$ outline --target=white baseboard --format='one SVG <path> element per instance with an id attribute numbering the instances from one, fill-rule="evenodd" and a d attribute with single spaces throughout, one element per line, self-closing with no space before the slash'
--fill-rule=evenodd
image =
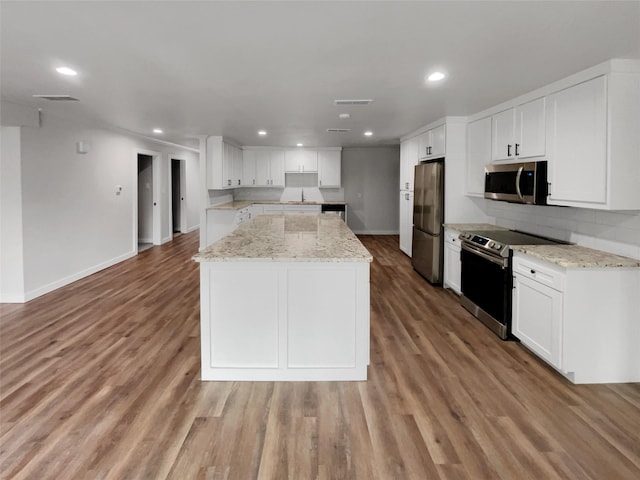
<path id="1" fill-rule="evenodd" d="M 0 293 L 0 303 L 25 303 L 25 298 L 24 294 L 6 294 Z"/>
<path id="2" fill-rule="evenodd" d="M 152 238 L 138 238 L 138 243 L 153 243 L 153 242 Z"/>
<path id="3" fill-rule="evenodd" d="M 358 231 L 354 230 L 353 233 L 357 235 L 398 235 L 400 231 L 396 230 L 370 230 Z"/>
<path id="4" fill-rule="evenodd" d="M 25 294 L 23 303 L 27 302 L 45 294 L 67 285 L 114 265 L 137 255 L 137 252 L 130 252 L 89 268 L 46 285 L 30 291 Z"/>
<path id="5" fill-rule="evenodd" d="M 197 224 L 187 229 L 187 233 L 189 233 L 199 229 L 201 225 Z"/>
<path id="6" fill-rule="evenodd" d="M 173 235 L 170 235 L 170 236 L 163 238 L 162 238 L 160 243 L 161 245 L 170 241 L 172 241 L 173 237 Z"/>

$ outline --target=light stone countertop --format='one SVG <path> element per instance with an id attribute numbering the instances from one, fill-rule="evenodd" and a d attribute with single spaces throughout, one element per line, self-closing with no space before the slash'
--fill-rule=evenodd
<path id="1" fill-rule="evenodd" d="M 193 259 L 198 262 L 356 262 L 372 262 L 373 257 L 342 220 L 338 216 L 320 215 L 261 215 L 237 227 L 235 231 L 196 254 Z"/>
<path id="2" fill-rule="evenodd" d="M 640 267 L 640 260 L 634 259 L 577 245 L 521 245 L 510 247 L 515 252 L 520 252 L 545 261 L 567 268 L 629 268 Z"/>
<path id="3" fill-rule="evenodd" d="M 324 201 L 320 202 L 316 201 L 289 201 L 283 202 L 279 201 L 259 200 L 239 200 L 221 204 L 208 206 L 206 210 L 238 210 L 256 204 L 264 205 L 268 204 L 273 205 L 346 205 L 346 201 Z"/>
<path id="4" fill-rule="evenodd" d="M 510 230 L 507 228 L 498 226 L 485 223 L 471 223 L 467 224 L 444 224 L 443 227 L 462 232 L 465 231 L 487 231 Z"/>

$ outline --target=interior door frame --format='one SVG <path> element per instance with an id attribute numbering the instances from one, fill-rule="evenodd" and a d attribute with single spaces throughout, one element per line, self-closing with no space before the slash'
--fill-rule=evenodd
<path id="1" fill-rule="evenodd" d="M 137 252 L 138 248 L 138 155 L 147 155 L 152 157 L 153 198 L 153 210 L 152 214 L 153 228 L 152 241 L 154 245 L 160 245 L 162 242 L 161 234 L 162 228 L 161 216 L 162 212 L 162 203 L 160 200 L 161 187 L 160 189 L 161 177 L 160 164 L 162 157 L 162 153 L 160 152 L 137 148 L 134 151 L 134 156 L 132 182 L 133 189 L 132 201 L 133 223 L 133 251 Z"/>
<path id="2" fill-rule="evenodd" d="M 174 160 L 179 161 L 180 173 L 180 195 L 181 199 L 180 204 L 180 221 L 179 230 L 182 234 L 187 233 L 188 228 L 187 224 L 186 175 L 186 158 L 177 154 L 170 154 L 169 157 L 168 167 L 169 189 L 169 198 L 173 201 L 173 193 L 172 170 L 173 162 Z M 169 217 L 169 230 L 173 235 L 173 211 Z"/>

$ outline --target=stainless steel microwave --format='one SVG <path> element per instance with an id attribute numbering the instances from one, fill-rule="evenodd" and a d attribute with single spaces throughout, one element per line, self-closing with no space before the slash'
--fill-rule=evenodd
<path id="1" fill-rule="evenodd" d="M 546 205 L 548 191 L 547 176 L 547 161 L 532 162 L 491 165 L 485 166 L 485 184 L 484 197 L 489 199 L 505 201 L 515 203 Z"/>

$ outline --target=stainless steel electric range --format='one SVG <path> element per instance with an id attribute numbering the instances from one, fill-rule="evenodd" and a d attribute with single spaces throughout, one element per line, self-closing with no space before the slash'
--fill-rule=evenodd
<path id="1" fill-rule="evenodd" d="M 511 230 L 497 230 L 493 231 L 465 231 L 459 236 L 461 243 L 461 304 L 502 339 L 508 339 L 511 335 L 511 315 L 513 282 L 511 261 L 512 255 L 511 247 L 517 245 L 539 245 L 567 243 L 562 241 Z"/>

